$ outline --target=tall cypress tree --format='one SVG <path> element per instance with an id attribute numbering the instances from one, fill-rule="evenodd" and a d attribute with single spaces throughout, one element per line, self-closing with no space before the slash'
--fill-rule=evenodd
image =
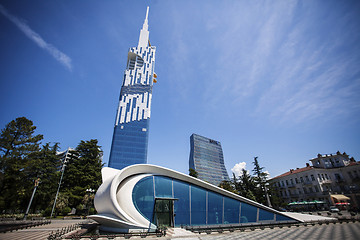
<path id="1" fill-rule="evenodd" d="M 253 172 L 255 176 L 254 175 L 254 180 L 256 185 L 255 196 L 257 201 L 263 204 L 267 204 L 267 192 L 266 188 L 267 180 L 268 173 L 267 173 L 263 171 L 264 167 L 260 167 L 258 160 L 257 161 L 258 157 L 254 157 L 254 161 L 253 163 L 254 167 Z"/>

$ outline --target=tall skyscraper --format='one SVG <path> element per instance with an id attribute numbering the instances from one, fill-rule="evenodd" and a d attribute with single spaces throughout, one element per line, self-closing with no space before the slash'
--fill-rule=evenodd
<path id="1" fill-rule="evenodd" d="M 121 89 L 114 129 L 109 162 L 109 167 L 120 169 L 133 164 L 140 164 L 147 163 L 147 152 L 150 114 L 153 82 L 156 81 L 154 72 L 156 47 L 151 46 L 149 39 L 148 22 L 148 17 L 149 7 L 147 7 L 146 17 L 142 28 L 140 34 L 138 46 L 130 48 L 128 53 L 127 64 Z"/>
<path id="2" fill-rule="evenodd" d="M 190 150 L 189 167 L 195 170 L 198 174 L 198 178 L 202 180 L 206 181 L 217 186 L 223 181 L 229 179 L 224 163 L 223 151 L 222 150 L 221 143 L 217 141 L 195 134 L 192 134 L 190 138 Z"/>

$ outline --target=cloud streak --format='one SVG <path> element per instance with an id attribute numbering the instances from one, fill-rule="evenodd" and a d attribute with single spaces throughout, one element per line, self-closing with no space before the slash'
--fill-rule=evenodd
<path id="1" fill-rule="evenodd" d="M 13 23 L 30 39 L 38 45 L 38 46 L 46 51 L 59 62 L 63 65 L 70 71 L 72 71 L 72 62 L 71 58 L 62 52 L 52 45 L 46 42 L 39 34 L 34 31 L 27 25 L 25 21 L 11 14 L 0 4 L 0 12 L 8 19 Z"/>

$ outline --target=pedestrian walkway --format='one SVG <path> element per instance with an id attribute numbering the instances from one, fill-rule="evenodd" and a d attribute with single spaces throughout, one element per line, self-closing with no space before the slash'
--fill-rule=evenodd
<path id="1" fill-rule="evenodd" d="M 2 233 L 0 233 L 0 240 L 46 240 L 51 233 L 51 232 L 55 232 L 59 230 L 59 229 L 66 228 L 73 225 L 85 222 L 88 220 L 76 219 L 78 220 L 67 220 L 57 219 L 55 220 L 51 220 L 51 224 L 34 227 L 26 229 L 22 229 L 17 231 Z"/>
<path id="2" fill-rule="evenodd" d="M 323 223 L 322 225 L 316 224 L 300 225 L 288 227 L 286 226 L 277 226 L 273 228 L 257 229 L 252 230 L 248 229 L 244 231 L 236 230 L 232 232 L 228 231 L 224 231 L 223 233 L 214 232 L 210 234 L 202 233 L 195 233 L 179 228 L 169 228 L 167 232 L 166 236 L 158 238 L 154 236 L 148 236 L 145 239 L 149 239 L 168 240 L 172 239 L 177 240 L 229 240 L 243 239 L 260 240 L 267 239 L 271 240 L 278 239 L 302 239 L 306 240 L 325 239 L 338 239 L 355 240 L 359 239 L 360 233 L 360 222 L 356 222 L 342 223 L 337 222 L 333 223 Z M 12 232 L 0 233 L 0 240 L 46 240 L 51 232 L 55 232 L 60 229 L 82 223 L 88 223 L 88 220 L 82 220 L 52 220 L 51 224 L 39 226 L 27 229 L 24 229 Z M 144 239 L 139 236 L 129 238 L 132 239 Z M 114 240 L 120 240 L 125 239 L 122 237 L 115 237 Z M 89 237 L 83 237 L 82 240 L 87 240 L 92 239 Z M 99 240 L 107 240 L 107 238 L 99 238 Z"/>
<path id="3" fill-rule="evenodd" d="M 201 234 L 195 233 L 179 228 L 169 228 L 165 237 L 161 237 L 149 236 L 145 238 L 138 236 L 133 236 L 129 239 L 142 239 L 171 240 L 169 239 L 178 240 L 235 240 L 239 239 L 252 240 L 275 240 L 280 239 L 299 240 L 331 240 L 335 239 L 358 240 L 360 235 L 360 222 L 351 222 L 347 223 L 333 223 L 318 225 L 305 225 L 286 227 L 281 227 L 267 228 L 263 230 L 260 229 L 240 231 L 242 230 L 237 230 L 233 232 L 227 231 L 220 233 L 215 232 L 210 234 L 202 233 Z M 112 237 L 113 240 L 121 240 L 126 239 L 123 237 Z M 84 237 L 80 240 L 89 240 L 94 239 L 89 237 Z M 105 237 L 99 238 L 97 240 L 109 240 Z"/>
<path id="4" fill-rule="evenodd" d="M 302 239 L 307 240 L 309 239 L 314 240 L 318 239 L 325 240 L 339 239 L 354 240 L 358 240 L 360 235 L 360 222 L 354 223 L 343 223 L 331 224 L 327 225 L 305 226 L 286 228 L 279 228 L 249 231 L 242 232 L 238 231 L 232 232 L 226 232 L 219 234 L 199 234 L 194 237 L 184 237 L 172 238 L 170 239 L 195 240 L 234 240 L 241 239 L 258 240 L 291 239 Z"/>

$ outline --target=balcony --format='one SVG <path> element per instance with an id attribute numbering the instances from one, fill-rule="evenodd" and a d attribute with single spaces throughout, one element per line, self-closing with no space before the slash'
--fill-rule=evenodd
<path id="1" fill-rule="evenodd" d="M 339 178 L 334 181 L 339 184 L 344 184 L 345 183 L 344 179 L 340 178 Z"/>
<path id="2" fill-rule="evenodd" d="M 301 183 L 304 185 L 312 185 L 312 181 L 308 180 L 304 181 Z"/>
<path id="3" fill-rule="evenodd" d="M 321 184 L 325 185 L 329 184 L 327 185 L 331 185 L 332 184 L 332 180 L 326 179 L 328 180 L 325 180 L 321 181 Z"/>
<path id="4" fill-rule="evenodd" d="M 290 197 L 299 197 L 299 194 L 297 193 L 294 193 L 290 194 Z"/>
<path id="5" fill-rule="evenodd" d="M 296 185 L 295 184 L 291 184 L 291 183 L 286 186 L 289 188 L 296 188 Z"/>

